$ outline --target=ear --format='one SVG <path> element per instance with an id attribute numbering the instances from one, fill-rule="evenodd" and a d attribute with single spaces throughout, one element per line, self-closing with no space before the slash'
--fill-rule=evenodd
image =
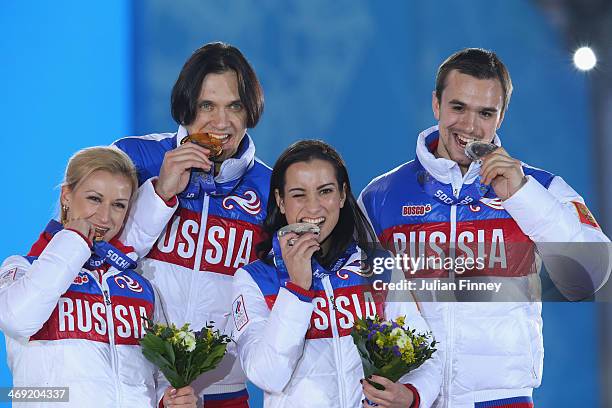
<path id="1" fill-rule="evenodd" d="M 436 95 L 436 90 L 432 91 L 432 109 L 434 114 L 434 118 L 438 121 L 440 120 L 440 103 Z"/>
<path id="2" fill-rule="evenodd" d="M 278 207 L 279 207 L 281 214 L 285 214 L 285 210 L 284 201 L 281 197 L 278 189 L 275 189 L 274 192 L 276 202 Z"/>
<path id="3" fill-rule="evenodd" d="M 60 200 L 60 205 L 69 207 L 72 197 L 72 190 L 67 186 L 63 186 L 61 187 Z"/>
<path id="4" fill-rule="evenodd" d="M 346 183 L 343 183 L 342 189 L 341 191 L 340 208 L 343 208 L 346 200 L 346 194 L 347 188 Z"/>
<path id="5" fill-rule="evenodd" d="M 500 115 L 500 116 L 496 129 L 499 129 L 500 128 L 502 123 L 505 116 L 505 111 L 503 111 Z"/>

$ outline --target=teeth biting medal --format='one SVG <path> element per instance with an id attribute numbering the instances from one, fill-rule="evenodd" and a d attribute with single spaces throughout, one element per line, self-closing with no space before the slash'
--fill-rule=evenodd
<path id="1" fill-rule="evenodd" d="M 104 240 L 104 236 L 108 230 L 108 229 L 101 228 L 95 227 L 94 230 L 94 235 L 93 240 L 97 242 L 98 241 L 102 241 Z"/>
<path id="2" fill-rule="evenodd" d="M 317 235 L 320 233 L 320 229 L 317 225 L 309 223 L 293 223 L 295 224 L 290 224 L 283 227 L 278 231 L 278 236 L 279 238 L 289 233 L 295 233 L 300 236 L 308 232 L 311 232 Z M 289 246 L 293 245 L 296 239 L 293 239 L 288 242 Z"/>
<path id="3" fill-rule="evenodd" d="M 485 142 L 479 141 L 471 141 L 467 143 L 465 149 L 465 153 L 471 160 L 475 161 L 479 161 L 485 156 L 492 152 L 498 148 L 498 146 L 492 143 Z"/>
<path id="4" fill-rule="evenodd" d="M 196 133 L 190 134 L 183 138 L 180 143 L 181 145 L 187 142 L 191 142 L 199 145 L 211 151 L 210 158 L 214 158 L 219 156 L 223 150 L 223 143 L 224 139 L 219 139 L 214 137 L 209 133 L 203 132 L 201 133 Z"/>

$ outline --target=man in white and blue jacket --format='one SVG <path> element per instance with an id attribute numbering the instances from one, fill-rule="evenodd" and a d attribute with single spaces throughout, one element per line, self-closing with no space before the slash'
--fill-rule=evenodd
<path id="1" fill-rule="evenodd" d="M 531 167 L 512 157 L 503 149 L 496 133 L 503 120 L 513 88 L 507 69 L 493 52 L 480 49 L 464 49 L 450 56 L 439 68 L 432 98 L 432 108 L 438 124 L 422 132 L 417 139 L 416 158 L 374 179 L 362 192 L 359 201 L 369 218 L 382 245 L 396 254 L 405 255 L 413 260 L 430 255 L 443 260 L 451 259 L 455 266 L 429 265 L 425 263 L 406 272 L 407 276 L 438 285 L 438 291 L 419 303 L 421 311 L 442 347 L 444 366 L 444 378 L 436 407 L 533 407 L 532 390 L 541 384 L 543 356 L 541 308 L 538 271 L 542 259 L 552 279 L 563 295 L 573 301 L 590 296 L 607 281 L 610 269 L 608 240 L 581 198 L 563 179 L 548 172 Z M 496 282 L 507 295 L 504 302 L 437 302 L 446 295 L 441 284 L 460 280 L 478 283 Z M 465 153 L 467 144 L 473 141 L 494 143 L 498 148 L 478 161 L 472 161 Z M 460 259 L 472 258 L 471 268 L 457 268 Z M 422 298 L 434 285 L 430 285 L 419 294 Z"/>
<path id="2" fill-rule="evenodd" d="M 195 51 L 185 64 L 172 90 L 172 114 L 179 127 L 177 132 L 123 138 L 114 144 L 127 153 L 135 163 L 141 182 L 159 173 L 164 156 L 172 164 L 193 170 L 184 174 L 190 178 L 187 188 L 179 197 L 178 210 L 145 260 L 140 265 L 143 274 L 158 288 L 170 321 L 178 326 L 189 323 L 196 331 L 210 322 L 223 332 L 231 309 L 231 292 L 233 276 L 237 269 L 256 259 L 255 246 L 260 239 L 268 196 L 270 169 L 255 157 L 255 146 L 246 129 L 255 127 L 263 111 L 263 92 L 253 69 L 238 48 L 222 43 L 210 43 Z M 229 345 L 231 350 L 217 368 L 200 376 L 192 386 L 204 401 L 205 408 L 220 406 L 230 408 L 247 407 L 246 378 Z M 197 134 L 205 134 L 220 148 L 220 152 L 191 143 Z"/>

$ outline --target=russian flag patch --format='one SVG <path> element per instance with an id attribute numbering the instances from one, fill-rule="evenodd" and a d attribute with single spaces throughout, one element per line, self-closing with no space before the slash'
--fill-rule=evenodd
<path id="1" fill-rule="evenodd" d="M 572 203 L 575 207 L 579 217 L 580 222 L 584 224 L 589 225 L 600 230 L 602 229 L 597 222 L 595 218 L 585 204 L 577 201 L 572 201 Z"/>

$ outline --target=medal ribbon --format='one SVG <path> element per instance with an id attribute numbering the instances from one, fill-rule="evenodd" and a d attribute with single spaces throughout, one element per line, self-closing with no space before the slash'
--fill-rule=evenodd
<path id="1" fill-rule="evenodd" d="M 469 205 L 478 202 L 481 198 L 490 196 L 493 198 L 491 187 L 481 183 L 480 175 L 476 178 L 472 184 L 463 184 L 457 198 L 454 193 L 452 184 L 446 184 L 439 181 L 426 171 L 421 164 L 421 168 L 417 173 L 417 180 L 427 195 L 440 202 L 447 205 Z"/>
<path id="2" fill-rule="evenodd" d="M 113 245 L 104 241 L 94 241 L 92 251 L 92 255 L 86 262 L 83 267 L 89 270 L 94 270 L 100 267 L 105 263 L 107 263 L 118 270 L 123 271 L 129 269 L 134 269 L 138 264 Z M 64 229 L 62 224 L 55 220 L 51 220 L 45 228 L 45 232 L 51 235 L 55 235 L 59 231 Z"/>
<path id="3" fill-rule="evenodd" d="M 206 172 L 199 169 L 192 169 L 189 182 L 185 190 L 179 194 L 179 198 L 192 199 L 199 198 L 201 193 L 212 193 L 216 191 L 216 186 L 214 178 L 214 162 L 211 167 L 210 171 Z"/>

